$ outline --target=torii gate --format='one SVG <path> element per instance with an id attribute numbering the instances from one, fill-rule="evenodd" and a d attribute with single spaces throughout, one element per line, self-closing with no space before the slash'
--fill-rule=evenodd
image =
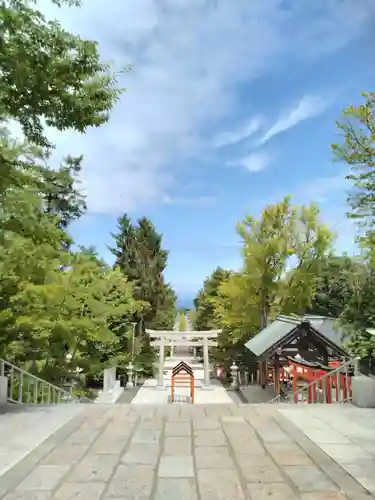
<path id="1" fill-rule="evenodd" d="M 221 330 L 199 331 L 159 331 L 146 329 L 146 333 L 153 339 L 150 344 L 152 346 L 159 346 L 158 387 L 164 387 L 164 349 L 166 346 L 170 347 L 174 346 L 175 347 L 181 346 L 185 347 L 192 346 L 194 347 L 203 346 L 204 372 L 204 386 L 210 386 L 209 367 L 209 354 L 208 347 L 217 347 L 217 340 L 215 340 L 221 332 Z"/>

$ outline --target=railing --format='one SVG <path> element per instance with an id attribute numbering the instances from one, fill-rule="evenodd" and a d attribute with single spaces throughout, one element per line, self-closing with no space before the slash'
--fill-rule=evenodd
<path id="1" fill-rule="evenodd" d="M 0 402 L 8 402 L 16 404 L 45 405 L 68 403 L 92 403 L 91 399 L 84 397 L 75 397 L 68 391 L 52 384 L 36 376 L 29 373 L 2 359 L 0 359 L 0 396 Z"/>
<path id="2" fill-rule="evenodd" d="M 268 402 L 271 403 L 325 403 L 329 404 L 334 403 L 346 403 L 352 401 L 352 386 L 351 382 L 352 376 L 356 374 L 358 369 L 358 359 L 352 359 L 347 361 L 339 367 L 327 373 L 318 379 L 300 388 L 292 394 L 280 394 Z"/>

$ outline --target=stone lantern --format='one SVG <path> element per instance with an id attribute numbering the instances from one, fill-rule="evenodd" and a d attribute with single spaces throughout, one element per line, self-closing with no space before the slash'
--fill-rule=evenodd
<path id="1" fill-rule="evenodd" d="M 230 368 L 232 380 L 231 383 L 231 388 L 236 390 L 239 388 L 238 383 L 238 367 L 235 362 L 234 360 Z"/>

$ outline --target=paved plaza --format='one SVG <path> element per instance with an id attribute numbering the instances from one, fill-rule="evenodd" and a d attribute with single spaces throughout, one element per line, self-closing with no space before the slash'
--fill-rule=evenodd
<path id="1" fill-rule="evenodd" d="M 176 500 L 222 500 L 227 499 L 246 500 L 369 500 L 375 497 L 375 411 L 357 409 L 348 405 L 315 406 L 269 405 L 131 405 L 75 405 L 76 415 L 65 414 L 66 422 L 37 448 L 15 466 L 0 476 L 0 500 Z"/>
<path id="2" fill-rule="evenodd" d="M 227 391 L 219 381 L 212 379 L 209 389 L 196 385 L 195 392 L 194 404 L 198 405 L 205 404 L 218 404 L 222 405 L 228 404 L 241 403 L 235 393 L 232 394 Z M 157 389 L 157 379 L 147 379 L 130 404 L 145 405 L 150 405 L 167 404 L 170 393 L 170 387 L 166 386 L 162 389 Z M 188 396 L 190 393 L 190 388 L 177 386 L 175 390 L 175 394 L 178 395 Z"/>

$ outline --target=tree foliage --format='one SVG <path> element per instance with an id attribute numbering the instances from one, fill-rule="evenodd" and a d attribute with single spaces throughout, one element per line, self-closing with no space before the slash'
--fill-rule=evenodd
<path id="1" fill-rule="evenodd" d="M 302 313 L 310 305 L 315 293 L 317 267 L 331 247 L 333 236 L 326 226 L 319 221 L 319 211 L 316 205 L 304 206 L 293 206 L 288 197 L 279 203 L 267 206 L 258 219 L 248 216 L 237 225 L 237 230 L 243 241 L 243 265 L 240 271 L 231 275 L 219 288 L 218 298 L 215 302 L 215 314 L 219 322 L 227 331 L 233 344 L 241 343 L 255 334 L 279 313 Z"/>
<path id="2" fill-rule="evenodd" d="M 342 118 L 337 124 L 343 139 L 341 143 L 332 144 L 333 151 L 337 160 L 345 162 L 350 166 L 351 172 L 346 178 L 351 181 L 353 186 L 348 199 L 351 209 L 347 215 L 364 225 L 370 229 L 373 228 L 375 220 L 375 93 L 371 92 L 362 92 L 364 103 L 358 106 L 349 106 L 343 111 Z"/>
<path id="3" fill-rule="evenodd" d="M 115 247 L 110 249 L 116 258 L 115 265 L 119 267 L 124 275 L 133 283 L 135 296 L 140 300 L 147 302 L 150 306 L 146 314 L 135 319 L 143 323 L 145 327 L 152 328 L 154 318 L 163 305 L 173 302 L 173 311 L 175 299 L 172 295 L 170 287 L 165 282 L 163 273 L 167 264 L 168 252 L 162 248 L 162 235 L 158 234 L 151 221 L 145 217 L 140 219 L 134 225 L 128 215 L 124 214 L 118 221 L 118 232 L 113 235 L 115 242 Z"/>
<path id="4" fill-rule="evenodd" d="M 227 280 L 228 280 L 231 274 L 230 272 L 218 267 L 213 272 L 204 282 L 203 287 L 199 292 L 197 296 L 194 300 L 195 309 L 196 311 L 194 319 L 194 325 L 197 330 L 208 330 L 217 328 L 218 324 L 218 319 L 215 315 L 215 300 L 218 295 L 219 287 Z"/>
<path id="5" fill-rule="evenodd" d="M 93 247 L 73 249 L 73 241 L 69 232 L 70 224 L 85 214 L 86 202 L 78 183 L 84 159 L 80 156 L 64 158 L 58 168 L 51 165 L 52 145 L 48 139 L 44 126 L 62 130 L 71 129 L 82 132 L 92 126 L 99 126 L 107 121 L 110 111 L 122 92 L 117 86 L 116 77 L 109 66 L 101 62 L 96 42 L 85 40 L 64 30 L 56 20 L 48 21 L 37 8 L 37 2 L 25 0 L 6 0 L 0 3 L 0 72 L 2 76 L 0 84 L 0 356 L 59 384 L 82 373 L 88 378 L 99 377 L 106 365 L 125 365 L 131 358 L 132 335 L 134 318 L 165 328 L 173 324 L 176 297 L 172 288 L 164 282 L 163 272 L 167 262 L 167 252 L 161 248 L 161 237 L 148 219 L 142 217 L 128 239 L 129 248 L 118 247 L 124 254 L 113 269 L 100 258 Z M 23 131 L 23 137 L 13 137 L 7 125 L 10 120 L 17 123 Z M 140 349 L 152 364 L 153 351 L 144 343 Z M 79 0 L 54 0 L 55 4 L 79 5 Z M 126 216 L 120 221 L 126 234 Z M 121 237 L 126 247 L 126 238 L 123 233 Z"/>
<path id="6" fill-rule="evenodd" d="M 59 130 L 74 129 L 83 133 L 89 126 L 99 126 L 107 121 L 109 112 L 121 93 L 117 86 L 116 78 L 109 66 L 100 61 L 97 42 L 85 40 L 64 30 L 56 20 L 48 21 L 35 5 L 25 0 L 7 0 L 0 3 L 1 40 L 0 45 L 0 72 L 2 76 L 0 83 L 0 116 L 4 119 L 15 119 L 21 126 L 25 137 L 33 143 L 44 146 L 51 146 L 43 130 L 43 123 Z"/>
<path id="7" fill-rule="evenodd" d="M 134 297 L 139 301 L 146 303 L 148 307 L 137 311 L 132 319 L 137 323 L 137 344 L 138 362 L 150 371 L 153 360 L 154 350 L 149 345 L 149 339 L 145 332 L 146 328 L 157 329 L 172 329 L 176 314 L 176 296 L 171 286 L 166 283 L 164 277 L 164 271 L 167 264 L 168 252 L 162 248 L 162 235 L 158 233 L 150 220 L 144 217 L 140 219 L 134 224 L 128 215 L 124 214 L 118 221 L 117 233 L 112 235 L 116 246 L 110 249 L 115 257 L 115 264 L 127 278 L 132 285 Z"/>
<path id="8" fill-rule="evenodd" d="M 364 262 L 359 259 L 352 258 L 347 255 L 340 255 L 330 254 L 318 264 L 316 272 L 315 288 L 315 292 L 310 305 L 306 311 L 311 314 L 339 318 L 342 314 L 353 295 L 357 293 L 362 283 L 362 279 L 367 272 Z"/>
<path id="9" fill-rule="evenodd" d="M 332 145 L 333 150 L 336 160 L 346 163 L 350 169 L 350 174 L 346 178 L 352 182 L 352 188 L 349 193 L 348 200 L 351 210 L 347 213 L 349 217 L 355 220 L 363 232 L 360 237 L 362 268 L 359 273 L 357 269 L 350 272 L 352 279 L 356 281 L 356 286 L 349 291 L 346 303 L 340 318 L 346 332 L 350 348 L 353 353 L 365 359 L 375 358 L 375 339 L 365 331 L 370 328 L 374 328 L 375 322 L 375 304 L 373 298 L 375 294 L 375 234 L 374 230 L 375 222 L 375 92 L 362 92 L 364 102 L 358 106 L 349 106 L 343 111 L 341 121 L 336 122 L 342 137 L 342 141 Z"/>

